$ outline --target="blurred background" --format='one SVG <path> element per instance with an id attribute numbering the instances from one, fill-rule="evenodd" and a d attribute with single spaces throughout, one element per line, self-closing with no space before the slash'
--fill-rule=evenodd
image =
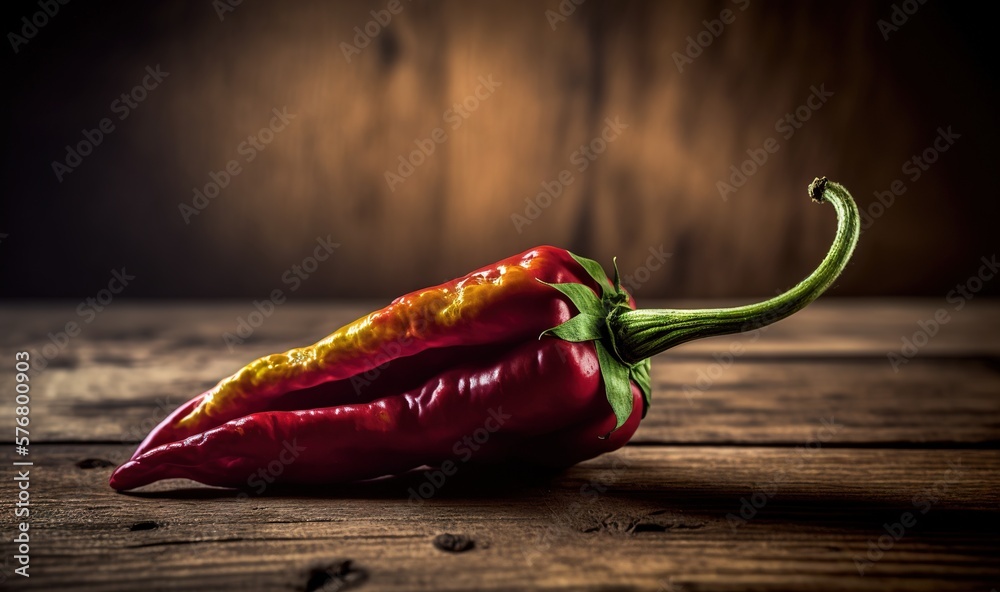
<path id="1" fill-rule="evenodd" d="M 989 172 L 995 169 L 997 76 L 987 18 L 946 2 L 601 2 L 597 0 L 300 2 L 66 3 L 46 0 L 5 3 L 4 196 L 0 210 L 0 298 L 81 298 L 107 286 L 112 268 L 134 275 L 127 298 L 259 298 L 291 286 L 289 271 L 301 278 L 294 297 L 390 297 L 454 277 L 539 244 L 556 244 L 609 265 L 615 255 L 638 298 L 765 297 L 802 279 L 825 254 L 835 227 L 834 212 L 810 202 L 804 189 L 814 176 L 826 175 L 851 189 L 865 213 L 865 230 L 854 261 L 832 293 L 843 296 L 942 296 L 978 270 L 980 257 L 995 254 L 998 206 Z M 330 257 L 310 264 L 320 242 Z M 983 294 L 1000 294 L 997 283 L 986 283 Z"/>

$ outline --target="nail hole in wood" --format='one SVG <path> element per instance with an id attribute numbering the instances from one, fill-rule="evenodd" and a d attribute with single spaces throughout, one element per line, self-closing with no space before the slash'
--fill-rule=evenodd
<path id="1" fill-rule="evenodd" d="M 368 577 L 367 571 L 355 565 L 352 560 L 343 560 L 315 567 L 310 569 L 305 588 L 306 592 L 313 592 L 331 590 L 342 591 L 357 587 L 364 583 Z"/>
<path id="2" fill-rule="evenodd" d="M 436 536 L 433 542 L 434 547 L 442 551 L 456 553 L 461 553 L 475 548 L 475 541 L 469 537 L 462 535 L 458 535 L 446 533 Z"/>
<path id="3" fill-rule="evenodd" d="M 76 463 L 76 467 L 83 469 L 90 469 L 112 467 L 116 465 L 110 461 L 103 459 L 88 458 L 81 460 Z"/>

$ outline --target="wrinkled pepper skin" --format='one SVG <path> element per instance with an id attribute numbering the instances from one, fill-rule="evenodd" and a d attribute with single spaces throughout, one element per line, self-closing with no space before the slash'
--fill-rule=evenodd
<path id="1" fill-rule="evenodd" d="M 401 296 L 386 307 L 350 323 L 313 345 L 263 357 L 249 364 L 211 389 L 181 406 L 148 436 L 133 456 L 138 456 L 154 447 L 185 438 L 221 424 L 267 408 L 268 403 L 287 392 L 362 375 L 388 362 L 434 348 L 510 343 L 537 339 L 540 333 L 570 318 L 572 311 L 568 300 L 537 280 L 552 283 L 579 283 L 598 288 L 564 249 L 542 246 L 498 262 L 441 285 Z M 343 403 L 334 399 L 330 405 Z"/>
<path id="2" fill-rule="evenodd" d="M 573 343 L 538 335 L 570 319 L 576 311 L 570 301 L 548 284 L 571 283 L 602 289 L 566 250 L 543 245 L 438 286 L 406 294 L 382 309 L 346 325 L 314 345 L 260 358 L 176 410 L 148 435 L 130 460 L 115 472 L 110 482 L 115 489 L 130 489 L 159 479 L 183 477 L 214 485 L 245 486 L 247 476 L 276 459 L 286 441 L 304 449 L 282 474 L 282 482 L 307 484 L 351 481 L 396 473 L 454 455 L 454 444 L 485 423 L 489 409 L 502 407 L 510 416 L 477 460 L 516 460 L 523 455 L 541 463 L 567 466 L 623 445 L 637 428 L 642 409 L 641 392 L 632 419 L 605 439 L 616 423 L 604 394 L 593 342 Z M 584 447 L 533 449 L 531 440 L 564 429 L 593 433 Z M 387 392 L 426 359 L 445 370 L 416 387 L 401 392 Z M 322 393 L 309 393 L 310 387 L 320 387 Z M 363 377 L 377 370 L 373 381 Z"/>
<path id="3" fill-rule="evenodd" d="M 112 488 L 131 489 L 165 478 L 188 478 L 214 486 L 248 487 L 259 471 L 277 461 L 282 484 L 317 484 L 360 480 L 400 473 L 419 466 L 460 460 L 455 446 L 477 431 L 492 432 L 475 454 L 476 462 L 509 461 L 565 467 L 625 445 L 640 424 L 642 393 L 634 385 L 635 410 L 625 425 L 605 439 L 598 437 L 614 428 L 615 420 L 603 395 L 603 386 L 593 344 L 548 339 L 524 343 L 497 361 L 471 361 L 459 365 L 413 390 L 367 403 L 288 412 L 260 413 L 234 420 L 187 439 L 156 448 L 123 465 L 112 479 Z"/>
<path id="4" fill-rule="evenodd" d="M 756 330 L 801 310 L 831 286 L 849 262 L 860 234 L 859 212 L 847 189 L 822 177 L 813 181 L 808 190 L 813 201 L 833 204 L 838 216 L 837 232 L 830 250 L 817 268 L 796 286 L 763 302 L 728 308 L 636 310 L 634 299 L 621 287 L 617 266 L 612 282 L 600 264 L 555 247 L 540 246 L 447 283 L 401 296 L 386 307 L 345 326 L 314 345 L 260 358 L 177 409 L 149 434 L 131 458 L 111 475 L 110 486 L 122 491 L 164 479 L 185 478 L 216 486 L 255 487 L 255 478 L 287 485 L 324 485 L 377 478 L 447 461 L 516 462 L 564 467 L 621 447 L 631 438 L 651 401 L 650 357 L 694 339 Z"/>

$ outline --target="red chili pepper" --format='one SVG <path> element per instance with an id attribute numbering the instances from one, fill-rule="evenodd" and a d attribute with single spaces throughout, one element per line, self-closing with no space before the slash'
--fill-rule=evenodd
<path id="1" fill-rule="evenodd" d="M 260 470 L 278 463 L 281 471 L 270 471 L 271 479 L 290 484 L 318 484 L 369 479 L 454 459 L 461 443 L 479 431 L 489 437 L 473 456 L 476 461 L 518 461 L 566 466 L 621 447 L 632 437 L 651 400 L 649 357 L 694 338 L 752 330 L 784 318 L 807 305 L 829 287 L 848 262 L 859 234 L 857 209 L 846 189 L 823 178 L 810 185 L 810 197 L 835 205 L 839 223 L 835 241 L 824 261 L 810 276 L 784 294 L 758 304 L 726 309 L 694 310 L 635 310 L 635 302 L 620 285 L 617 269 L 611 282 L 598 263 L 549 246 L 535 248 L 447 283 L 403 296 L 384 308 L 348 324 L 316 344 L 260 358 L 176 410 L 148 435 L 130 460 L 111 475 L 111 486 L 122 491 L 163 479 L 187 478 L 211 485 L 245 487 Z"/>

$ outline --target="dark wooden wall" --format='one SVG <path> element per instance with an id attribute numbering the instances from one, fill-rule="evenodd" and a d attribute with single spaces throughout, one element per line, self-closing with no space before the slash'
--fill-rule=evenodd
<path id="1" fill-rule="evenodd" d="M 101 7 L 69 5 L 11 60 L 9 141 L 3 171 L 12 197 L 3 201 L 0 261 L 24 282 L 4 282 L 1 296 L 86 296 L 107 282 L 108 270 L 124 265 L 138 277 L 130 296 L 262 297 L 282 283 L 282 273 L 311 253 L 316 237 L 329 235 L 340 246 L 299 289 L 298 296 L 389 296 L 446 279 L 537 244 L 561 245 L 608 264 L 615 254 L 626 274 L 644 264 L 651 248 L 673 254 L 638 290 L 638 297 L 746 297 L 770 294 L 801 279 L 824 254 L 834 229 L 833 211 L 808 202 L 804 187 L 820 173 L 845 183 L 865 208 L 896 179 L 908 189 L 864 232 L 856 260 L 837 287 L 838 295 L 941 295 L 977 271 L 979 256 L 993 254 L 996 203 L 981 196 L 990 189 L 996 75 L 981 51 L 987 41 L 976 18 L 934 2 L 924 5 L 885 40 L 876 22 L 892 15 L 889 2 L 584 2 L 552 29 L 546 10 L 559 10 L 559 2 L 401 2 L 402 11 L 359 53 L 346 60 L 342 48 L 387 2 L 242 3 L 220 21 L 211 4 Z M 109 112 L 109 101 L 141 80 L 145 66 L 160 64 L 169 75 L 76 170 L 57 183 L 50 164 Z M 240 159 L 243 171 L 187 225 L 177 209 L 231 159 Z M 438 126 L 448 136 L 411 176 L 391 190 L 384 175 Z M 722 199 L 717 184 L 771 136 L 780 147 L 739 190 Z M 950 125 L 962 137 L 914 182 L 900 167 Z M 565 169 L 574 177 L 561 196 L 518 232 L 511 217 Z M 296 116 L 251 163 L 237 146 L 283 106 Z M 735 18 L 681 73 L 674 56 L 727 8 Z M 815 86 L 834 94 L 787 140 L 775 127 L 777 121 L 806 102 Z M 582 172 L 572 154 L 601 133 L 608 117 L 629 126 Z M 455 130 L 446 110 L 476 91 L 481 76 L 501 83 Z"/>

